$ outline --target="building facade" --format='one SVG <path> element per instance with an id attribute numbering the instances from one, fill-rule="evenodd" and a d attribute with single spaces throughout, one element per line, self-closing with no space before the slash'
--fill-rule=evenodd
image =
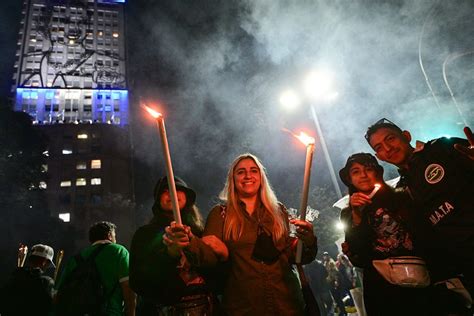
<path id="1" fill-rule="evenodd" d="M 16 55 L 13 92 L 15 96 L 15 110 L 29 113 L 36 127 L 48 137 L 47 163 L 44 167 L 48 180 L 38 186 L 46 191 L 50 213 L 82 231 L 86 232 L 90 224 L 98 220 L 110 220 L 119 225 L 121 234 L 133 229 L 133 188 L 131 162 L 131 149 L 128 122 L 129 117 L 126 66 L 124 0 L 25 0 L 23 10 Z M 125 242 L 130 239 L 126 235 Z"/>

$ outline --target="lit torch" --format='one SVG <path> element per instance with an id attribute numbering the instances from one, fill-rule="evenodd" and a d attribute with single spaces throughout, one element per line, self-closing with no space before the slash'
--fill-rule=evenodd
<path id="1" fill-rule="evenodd" d="M 371 192 L 368 196 L 369 199 L 372 199 L 373 197 L 381 187 L 381 185 L 377 183 L 374 186 L 373 190 Z"/>
<path id="2" fill-rule="evenodd" d="M 306 147 L 306 158 L 305 165 L 303 186 L 302 197 L 300 208 L 300 219 L 305 221 L 306 217 L 306 213 L 308 197 L 311 169 L 313 157 L 313 153 L 315 148 L 315 139 L 302 132 L 298 135 L 286 130 L 302 142 Z M 297 245 L 296 256 L 295 260 L 297 264 L 301 263 L 303 244 L 301 240 L 299 240 Z"/>
<path id="3" fill-rule="evenodd" d="M 165 128 L 164 119 L 161 113 L 157 112 L 143 104 L 143 107 L 156 121 L 158 128 L 162 145 L 163 153 L 165 160 L 167 176 L 168 186 L 170 194 L 172 204 L 174 220 L 178 224 L 182 224 L 181 218 L 176 190 L 174 177 L 171 160 L 166 132 Z"/>

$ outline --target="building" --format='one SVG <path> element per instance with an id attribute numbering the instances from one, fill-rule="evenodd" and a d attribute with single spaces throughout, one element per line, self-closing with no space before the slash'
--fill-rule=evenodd
<path id="1" fill-rule="evenodd" d="M 59 217 L 85 234 L 90 224 L 97 220 L 111 220 L 120 227 L 120 234 L 125 233 L 125 244 L 129 241 L 128 230 L 133 232 L 133 187 L 131 163 L 131 149 L 128 122 L 129 112 L 126 67 L 124 0 L 24 0 L 21 26 L 17 47 L 14 78 L 15 110 L 29 113 L 36 125 L 49 139 L 47 164 L 44 169 L 48 176 L 48 182 L 39 184 L 40 188 L 45 189 L 51 214 Z"/>

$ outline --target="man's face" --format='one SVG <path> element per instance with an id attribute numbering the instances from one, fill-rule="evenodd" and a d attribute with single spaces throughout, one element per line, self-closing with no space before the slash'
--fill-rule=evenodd
<path id="1" fill-rule="evenodd" d="M 413 149 L 410 144 L 411 137 L 410 133 L 406 131 L 400 132 L 390 128 L 382 127 L 372 134 L 369 141 L 370 145 L 374 150 L 377 157 L 381 160 L 395 165 L 399 167 L 405 167 L 413 151 Z"/>

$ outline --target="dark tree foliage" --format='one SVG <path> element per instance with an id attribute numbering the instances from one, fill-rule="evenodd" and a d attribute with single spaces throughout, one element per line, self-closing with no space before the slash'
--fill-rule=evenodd
<path id="1" fill-rule="evenodd" d="M 0 281 L 4 280 L 8 273 L 15 268 L 18 246 L 22 242 L 30 247 L 37 243 L 47 243 L 57 250 L 59 246 L 63 248 L 69 237 L 73 236 L 66 225 L 58 219 L 51 217 L 47 208 L 45 191 L 39 187 L 40 181 L 46 181 L 46 174 L 43 169 L 46 163 L 44 153 L 47 147 L 46 140 L 39 130 L 32 125 L 30 116 L 25 113 L 11 111 L 3 100 L 0 106 L 0 228 L 2 234 L 0 241 L 0 249 L 2 253 L 0 261 Z"/>

